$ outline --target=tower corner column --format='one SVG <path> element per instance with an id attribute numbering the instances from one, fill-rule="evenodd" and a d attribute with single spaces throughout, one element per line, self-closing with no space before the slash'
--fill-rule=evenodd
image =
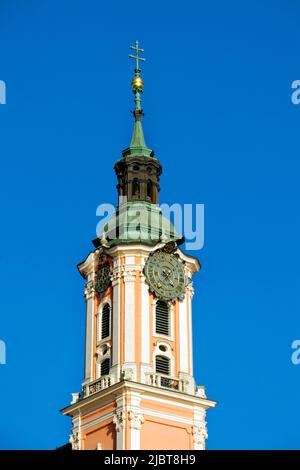
<path id="1" fill-rule="evenodd" d="M 129 434 L 130 436 L 130 450 L 140 450 L 141 446 L 141 434 L 142 424 L 144 423 L 145 419 L 140 407 L 141 397 L 140 393 L 136 392 L 130 392 L 130 404 L 128 407 Z"/>
<path id="2" fill-rule="evenodd" d="M 85 362 L 84 379 L 84 383 L 87 383 L 93 380 L 93 363 L 94 333 L 94 306 L 95 300 L 94 277 L 94 272 L 92 272 L 88 275 L 84 293 L 86 302 L 86 326 L 85 349 Z"/>
<path id="3" fill-rule="evenodd" d="M 120 351 L 121 347 L 120 326 L 120 314 L 121 310 L 120 301 L 121 295 L 120 291 L 121 287 L 120 285 L 121 281 L 121 273 L 119 265 L 117 259 L 116 263 L 118 264 L 114 267 L 112 283 L 113 294 L 112 325 L 112 361 L 110 373 L 114 378 L 115 382 L 120 381 Z"/>
<path id="4" fill-rule="evenodd" d="M 206 411 L 204 408 L 200 407 L 195 407 L 194 410 L 194 420 L 192 428 L 193 441 L 195 450 L 205 450 L 206 444 L 206 440 L 208 437 L 206 422 Z"/>
<path id="5" fill-rule="evenodd" d="M 124 338 L 121 338 L 121 341 L 124 341 L 124 362 L 122 366 L 122 371 L 125 379 L 136 381 L 137 379 L 137 372 L 135 352 L 135 331 L 136 327 L 135 322 L 135 295 L 136 273 L 135 269 L 125 269 L 123 273 L 125 297 L 123 306 L 121 306 L 124 312 Z"/>
<path id="6" fill-rule="evenodd" d="M 147 383 L 147 373 L 152 371 L 151 365 L 150 352 L 150 341 L 152 333 L 150 330 L 150 303 L 149 288 L 146 282 L 145 276 L 141 270 L 140 275 L 141 302 L 141 311 L 137 313 L 140 315 L 141 321 L 140 325 L 141 345 L 140 344 L 141 349 L 140 378 L 141 383 Z"/>
<path id="7" fill-rule="evenodd" d="M 113 424 L 115 425 L 116 435 L 116 450 L 125 450 L 126 446 L 125 447 L 126 441 L 125 442 L 126 428 L 126 421 L 127 416 L 126 415 L 126 411 L 125 396 L 122 396 L 116 399 L 117 407 L 113 417 Z"/>

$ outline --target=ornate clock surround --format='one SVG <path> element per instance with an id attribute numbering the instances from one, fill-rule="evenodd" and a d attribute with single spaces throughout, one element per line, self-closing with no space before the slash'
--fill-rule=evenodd
<path id="1" fill-rule="evenodd" d="M 185 290 L 187 282 L 184 270 L 184 262 L 181 261 L 178 254 L 174 253 L 176 247 L 167 244 L 164 248 L 157 250 L 149 255 L 144 267 L 144 273 L 150 289 L 158 299 L 166 301 L 175 301 L 176 299 L 183 300 L 185 296 Z"/>

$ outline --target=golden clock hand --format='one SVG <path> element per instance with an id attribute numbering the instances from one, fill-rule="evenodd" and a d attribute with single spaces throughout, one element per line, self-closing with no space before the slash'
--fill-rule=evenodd
<path id="1" fill-rule="evenodd" d="M 171 271 L 170 269 L 168 273 L 165 272 L 167 271 L 163 270 L 164 275 L 165 273 L 165 278 L 168 279 L 169 275 L 170 277 Z"/>

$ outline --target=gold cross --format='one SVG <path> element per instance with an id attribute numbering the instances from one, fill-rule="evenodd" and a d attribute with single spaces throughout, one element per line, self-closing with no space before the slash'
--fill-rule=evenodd
<path id="1" fill-rule="evenodd" d="M 144 49 L 139 48 L 139 43 L 140 42 L 136 41 L 135 46 L 130 45 L 130 49 L 134 49 L 132 50 L 136 51 L 136 55 L 134 55 L 130 54 L 129 57 L 130 58 L 136 59 L 136 72 L 140 72 L 139 65 L 139 61 L 141 61 L 145 62 L 146 59 L 144 58 L 139 57 L 139 52 L 144 52 Z"/>

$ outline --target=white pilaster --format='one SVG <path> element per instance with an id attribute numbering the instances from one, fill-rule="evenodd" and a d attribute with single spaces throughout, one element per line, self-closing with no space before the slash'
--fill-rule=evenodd
<path id="1" fill-rule="evenodd" d="M 120 276 L 121 276 L 119 264 L 119 259 L 116 260 L 116 265 L 114 268 L 112 285 L 113 289 L 113 298 L 112 321 L 112 359 L 111 376 L 112 374 L 117 382 L 120 378 L 120 349 L 121 345 L 120 330 Z"/>
<path id="2" fill-rule="evenodd" d="M 190 301 L 188 289 L 184 300 L 179 302 L 179 378 L 185 381 L 185 387 L 186 393 L 193 394 L 196 392 L 195 387 L 195 381 L 190 368 L 189 364 L 193 365 L 192 364 L 192 350 L 191 323 L 189 316 L 189 311 L 188 306 Z"/>
<path id="3" fill-rule="evenodd" d="M 187 315 L 187 296 L 185 296 L 184 300 L 179 302 L 179 353 L 180 351 L 179 358 L 179 371 L 185 374 L 189 374 L 189 364 L 188 360 L 189 356 L 189 346 Z"/>
<path id="4" fill-rule="evenodd" d="M 130 404 L 128 407 L 129 433 L 130 431 L 130 450 L 140 450 L 140 439 L 141 429 L 142 425 L 145 420 L 143 415 L 141 412 L 140 407 L 141 397 L 139 393 L 130 392 Z"/>
<path id="5" fill-rule="evenodd" d="M 141 322 L 141 357 L 140 378 L 142 383 L 147 383 L 145 373 L 151 371 L 150 360 L 150 339 L 151 335 L 150 328 L 150 304 L 149 289 L 144 275 L 141 272 L 141 310 L 140 314 Z"/>
<path id="6" fill-rule="evenodd" d="M 193 375 L 193 344 L 192 323 L 192 301 L 194 293 L 194 289 L 191 284 L 187 287 L 186 294 L 188 304 L 189 326 L 189 339 L 190 337 L 189 345 L 190 365 L 190 374 Z"/>
<path id="7" fill-rule="evenodd" d="M 132 380 L 136 380 L 135 346 L 136 341 L 135 340 L 135 288 L 136 270 L 126 270 L 123 272 L 124 280 L 125 295 L 124 304 L 124 360 L 123 371 L 126 378 Z"/>
<path id="8" fill-rule="evenodd" d="M 116 450 L 124 450 L 125 448 L 125 443 L 126 421 L 126 408 L 125 403 L 124 396 L 116 399 L 117 405 L 117 406 L 113 419 L 113 423 L 115 424 L 116 434 Z"/>
<path id="9" fill-rule="evenodd" d="M 205 448 L 206 440 L 208 436 L 205 417 L 206 419 L 206 411 L 204 408 L 200 407 L 195 407 L 194 410 L 194 423 L 192 429 L 194 448 L 196 450 L 205 450 Z"/>
<path id="10" fill-rule="evenodd" d="M 87 277 L 87 281 L 85 289 L 86 309 L 86 329 L 85 352 L 85 366 L 84 383 L 87 383 L 93 380 L 93 357 L 94 331 L 94 299 L 95 295 L 93 273 L 89 273 Z"/>
<path id="11" fill-rule="evenodd" d="M 75 416 L 74 415 L 72 422 L 72 433 L 70 436 L 69 441 L 72 447 L 72 450 L 81 450 L 82 448 L 81 435 L 81 421 L 80 414 L 79 414 Z"/>
<path id="12" fill-rule="evenodd" d="M 129 411 L 128 416 L 130 427 L 130 450 L 140 450 L 140 440 L 141 428 L 144 421 L 144 417 L 143 414 L 133 411 Z"/>

